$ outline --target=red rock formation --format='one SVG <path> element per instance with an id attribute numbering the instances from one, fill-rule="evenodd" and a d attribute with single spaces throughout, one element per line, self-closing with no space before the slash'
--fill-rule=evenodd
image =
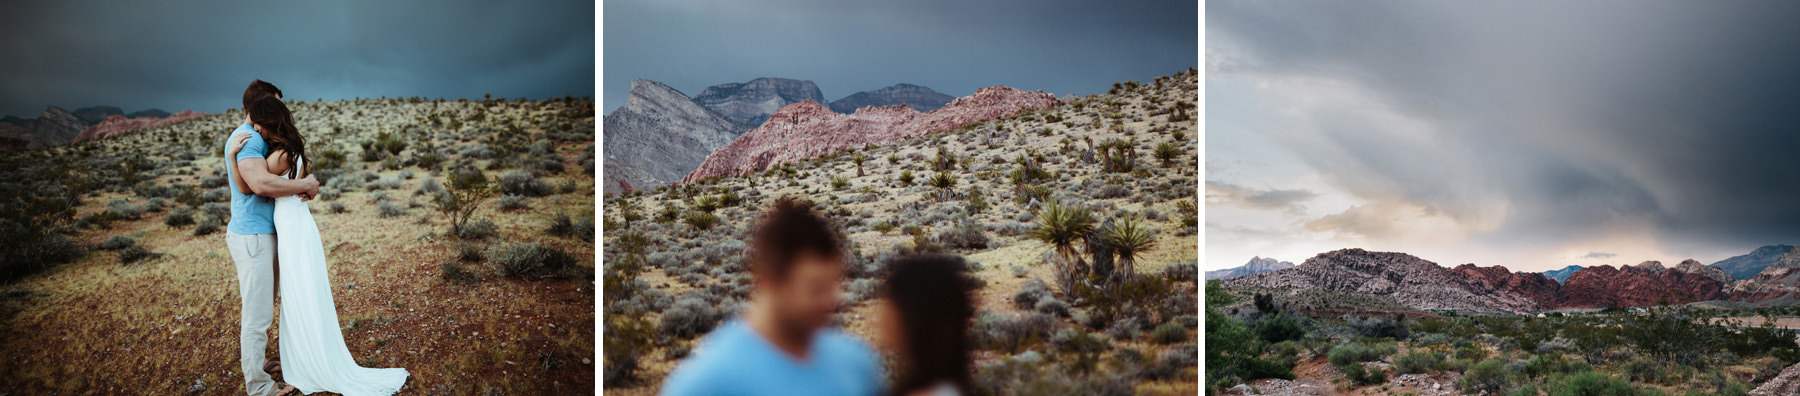
<path id="1" fill-rule="evenodd" d="M 1516 273 L 1503 266 L 1479 267 L 1473 264 L 1462 264 L 1452 270 L 1467 277 L 1470 282 L 1490 289 L 1507 291 L 1521 295 L 1536 302 L 1541 309 L 1549 309 L 1557 304 L 1557 293 L 1561 285 L 1539 273 Z"/>
<path id="2" fill-rule="evenodd" d="M 1454 271 L 1418 257 L 1396 252 L 1372 252 L 1361 249 L 1344 249 L 1319 254 L 1296 267 L 1227 279 L 1221 283 L 1227 287 L 1254 287 L 1318 289 L 1336 292 L 1388 297 L 1406 306 L 1422 310 L 1471 310 L 1525 312 L 1540 309 L 1539 303 L 1532 298 L 1493 285 L 1507 282 L 1483 283 L 1472 278 L 1463 270 Z M 1487 268 L 1468 271 L 1486 274 Z M 1490 267 L 1505 271 L 1504 267 Z"/>
<path id="3" fill-rule="evenodd" d="M 1638 265 L 1616 268 L 1609 265 L 1587 267 L 1573 273 L 1558 292 L 1558 308 L 1588 308 L 1652 306 L 1662 303 L 1677 304 L 1729 298 L 1730 294 L 1724 288 L 1724 284 L 1705 273 L 1684 271 L 1680 269 L 1665 269 L 1660 262 L 1650 261 Z"/>
<path id="4" fill-rule="evenodd" d="M 808 100 L 782 107 L 765 123 L 710 154 L 700 166 L 683 179 L 683 183 L 694 182 L 708 177 L 761 171 L 773 165 L 811 158 L 844 148 L 884 144 L 933 132 L 952 129 L 973 123 L 1014 115 L 1025 109 L 1049 107 L 1061 103 L 1052 95 L 996 86 L 981 89 L 971 96 L 958 98 L 943 107 L 928 113 L 920 113 L 903 105 L 862 108 L 851 114 L 835 113 L 823 105 Z"/>
<path id="5" fill-rule="evenodd" d="M 190 110 L 185 110 L 164 118 L 146 116 L 133 118 L 128 118 L 122 115 L 110 115 L 101 122 L 83 131 L 73 141 L 79 142 L 104 138 L 131 132 L 169 125 L 194 119 L 205 116 L 206 114 Z"/>

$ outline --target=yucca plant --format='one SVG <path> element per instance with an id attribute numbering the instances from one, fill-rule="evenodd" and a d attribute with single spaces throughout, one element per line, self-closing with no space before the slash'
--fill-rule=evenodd
<path id="1" fill-rule="evenodd" d="M 1058 258 L 1056 268 L 1059 286 L 1067 293 L 1073 290 L 1074 284 L 1080 273 L 1084 273 L 1086 264 L 1081 259 L 1076 249 L 1077 241 L 1083 241 L 1095 225 L 1089 209 L 1073 205 L 1067 205 L 1058 200 L 1051 200 L 1037 213 L 1038 219 L 1037 227 L 1028 232 L 1028 237 L 1050 245 Z"/>
<path id="2" fill-rule="evenodd" d="M 1123 281 L 1128 281 L 1135 273 L 1135 261 L 1139 255 L 1155 246 L 1155 234 L 1133 216 L 1119 219 L 1102 238 L 1102 242 L 1117 255 L 1118 267 L 1113 271 L 1111 283 L 1117 284 Z"/>
<path id="3" fill-rule="evenodd" d="M 1175 145 L 1165 142 L 1157 146 L 1154 151 L 1154 156 L 1162 162 L 1162 167 L 1166 168 L 1172 166 L 1175 160 L 1180 154 L 1179 150 Z"/>
<path id="4" fill-rule="evenodd" d="M 857 177 L 861 177 L 864 176 L 864 170 L 863 166 L 865 161 L 868 160 L 866 156 L 860 153 L 858 153 L 851 157 L 851 161 L 856 165 L 857 171 Z"/>
<path id="5" fill-rule="evenodd" d="M 945 171 L 941 171 L 929 177 L 927 183 L 938 190 L 938 197 L 940 201 L 947 199 L 951 190 L 957 184 L 957 179 Z"/>

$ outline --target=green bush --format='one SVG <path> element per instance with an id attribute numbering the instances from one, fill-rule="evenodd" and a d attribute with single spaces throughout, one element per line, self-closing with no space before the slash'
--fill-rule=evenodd
<path id="1" fill-rule="evenodd" d="M 1544 384 L 1551 396 L 1628 396 L 1661 394 L 1654 391 L 1634 386 L 1627 380 L 1599 372 L 1591 371 L 1583 371 L 1577 373 L 1553 376 Z"/>
<path id="2" fill-rule="evenodd" d="M 1573 373 L 1592 369 L 1592 365 L 1583 361 L 1566 359 L 1559 353 L 1536 354 L 1525 362 L 1525 373 L 1532 377 L 1545 377 L 1556 374 Z"/>
<path id="3" fill-rule="evenodd" d="M 683 217 L 683 221 L 687 224 L 699 230 L 705 230 L 709 229 L 718 223 L 718 218 L 711 213 L 700 211 L 692 211 Z"/>
<path id="4" fill-rule="evenodd" d="M 144 260 L 157 258 L 163 254 L 153 252 L 143 246 L 134 244 L 119 250 L 117 254 L 120 262 L 124 264 L 129 264 Z"/>
<path id="5" fill-rule="evenodd" d="M 498 226 L 494 223 L 485 219 L 470 221 L 456 231 L 458 237 L 470 240 L 485 240 L 498 234 Z"/>
<path id="6" fill-rule="evenodd" d="M 1257 321 L 1254 331 L 1260 339 L 1268 343 L 1276 343 L 1284 341 L 1301 339 L 1305 336 L 1308 328 L 1307 318 L 1278 312 L 1272 315 L 1266 315 Z"/>
<path id="7" fill-rule="evenodd" d="M 1490 394 L 1503 393 L 1513 388 L 1518 379 L 1519 375 L 1508 361 L 1497 359 L 1490 359 L 1475 364 L 1469 368 L 1458 382 L 1458 388 L 1466 393 L 1486 392 Z"/>
<path id="8" fill-rule="evenodd" d="M 1397 352 L 1397 345 L 1393 343 L 1381 343 L 1351 342 L 1333 348 L 1327 356 L 1329 361 L 1336 366 L 1344 366 L 1353 363 L 1375 361 L 1381 360 Z"/>
<path id="9" fill-rule="evenodd" d="M 1672 378 L 1669 366 L 1663 362 L 1641 356 L 1623 363 L 1620 367 L 1629 380 L 1637 382 L 1665 384 Z"/>
<path id="10" fill-rule="evenodd" d="M 1150 340 L 1158 344 L 1169 344 L 1190 341 L 1185 327 L 1178 323 L 1172 322 L 1167 322 L 1158 326 L 1152 331 Z"/>
<path id="11" fill-rule="evenodd" d="M 1421 374 L 1438 368 L 1444 362 L 1444 354 L 1427 350 L 1419 349 L 1415 349 L 1394 357 L 1393 364 L 1398 373 L 1405 374 Z"/>
<path id="12" fill-rule="evenodd" d="M 504 173 L 499 179 L 500 190 L 505 194 L 532 197 L 551 195 L 555 191 L 552 187 L 537 178 L 531 173 L 527 171 L 515 170 Z"/>
<path id="13" fill-rule="evenodd" d="M 1386 374 L 1384 370 L 1376 369 L 1372 370 L 1368 368 L 1361 362 L 1356 362 L 1345 365 L 1339 366 L 1340 369 L 1350 381 L 1359 386 L 1368 385 L 1379 384 L 1386 381 Z"/>
<path id="14" fill-rule="evenodd" d="M 101 250 L 114 251 L 130 247 L 135 245 L 136 241 L 132 237 L 120 235 L 121 236 L 114 236 L 104 241 L 96 247 Z"/>
<path id="15" fill-rule="evenodd" d="M 165 225 L 172 227 L 180 227 L 195 224 L 192 210 L 184 208 L 173 211 L 165 217 L 164 221 Z"/>

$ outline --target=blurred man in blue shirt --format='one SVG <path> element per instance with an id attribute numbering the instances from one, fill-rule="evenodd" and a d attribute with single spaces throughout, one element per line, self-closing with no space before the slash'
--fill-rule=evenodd
<path id="1" fill-rule="evenodd" d="M 811 202 L 783 196 L 769 208 L 753 236 L 750 259 L 756 287 L 747 310 L 705 336 L 692 356 L 680 364 L 662 386 L 664 396 L 733 395 L 879 395 L 884 383 L 877 355 L 860 341 L 837 330 L 825 328 L 839 305 L 838 290 L 844 276 L 842 247 L 829 222 L 813 211 Z"/>

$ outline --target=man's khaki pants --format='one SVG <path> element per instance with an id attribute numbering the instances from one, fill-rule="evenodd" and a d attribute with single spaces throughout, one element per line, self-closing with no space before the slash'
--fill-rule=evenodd
<path id="1" fill-rule="evenodd" d="M 275 310 L 274 304 L 278 282 L 276 234 L 241 235 L 227 232 L 226 239 L 229 251 L 236 266 L 241 303 L 240 347 L 241 351 L 240 361 L 245 380 L 245 389 L 248 394 L 257 396 L 273 394 L 276 390 L 271 376 L 262 369 L 266 361 L 265 353 Z"/>

